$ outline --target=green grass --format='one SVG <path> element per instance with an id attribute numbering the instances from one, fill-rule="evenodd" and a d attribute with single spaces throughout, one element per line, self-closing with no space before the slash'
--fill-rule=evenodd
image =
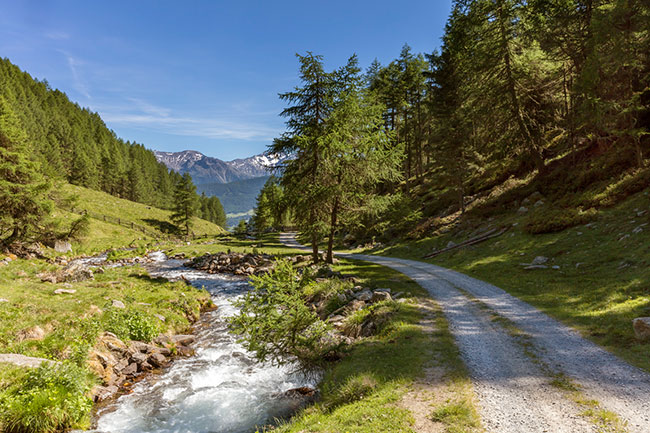
<path id="1" fill-rule="evenodd" d="M 155 314 L 163 315 L 167 320 L 161 326 L 161 331 L 167 329 L 179 331 L 187 329 L 189 325 L 188 318 L 196 318 L 202 304 L 209 302 L 208 292 L 198 290 L 181 282 L 171 283 L 163 279 L 149 277 L 145 270 L 139 267 L 125 267 L 108 269 L 102 274 L 96 274 L 94 279 L 76 283 L 70 283 L 69 288 L 77 291 L 73 294 L 54 295 L 54 290 L 62 286 L 43 282 L 35 275 L 54 267 L 42 261 L 28 260 L 18 260 L 0 268 L 0 297 L 10 301 L 0 304 L 0 352 L 17 353 L 54 359 L 64 359 L 70 355 L 71 345 L 93 329 L 95 324 L 110 311 L 112 300 L 119 300 L 125 303 L 129 311 L 136 311 L 151 317 Z M 17 341 L 18 332 L 39 325 L 47 333 L 42 341 Z"/>
<path id="2" fill-rule="evenodd" d="M 90 219 L 90 229 L 88 235 L 80 242 L 73 243 L 73 254 L 90 254 L 112 248 L 121 248 L 129 246 L 141 246 L 150 245 L 169 238 L 170 220 L 170 211 L 115 197 L 106 193 L 68 184 L 63 184 L 59 187 L 63 195 L 69 197 L 76 197 L 75 212 L 86 210 L 90 215 L 96 217 Z M 193 230 L 196 236 L 214 236 L 226 234 L 225 230 L 215 224 L 195 217 Z M 57 208 L 53 214 L 68 221 L 78 217 L 77 213 L 71 213 L 69 209 Z M 147 230 L 146 234 L 139 230 L 137 226 L 144 226 Z M 122 224 L 114 223 L 117 218 Z M 102 218 L 107 217 L 106 221 Z"/>
<path id="3" fill-rule="evenodd" d="M 457 270 L 496 285 L 582 332 L 583 335 L 635 365 L 650 372 L 650 343 L 637 341 L 634 337 L 631 322 L 633 318 L 650 315 L 650 224 L 650 192 L 647 188 L 614 207 L 600 210 L 597 219 L 588 225 L 582 225 L 557 233 L 532 235 L 523 231 L 522 225 L 529 217 L 517 214 L 514 209 L 487 222 L 467 220 L 448 233 L 416 241 L 403 242 L 376 252 L 381 254 L 425 261 Z M 502 236 L 477 245 L 448 252 L 429 260 L 423 260 L 422 256 L 431 251 L 442 248 L 450 241 L 458 243 L 488 228 L 517 224 Z M 548 269 L 524 270 L 520 263 L 529 263 L 537 256 L 549 257 Z M 637 212 L 645 211 L 645 215 L 637 216 Z M 639 227 L 643 230 L 637 233 L 632 232 Z M 560 266 L 557 270 L 550 266 Z"/>
<path id="4" fill-rule="evenodd" d="M 432 412 L 431 416 L 433 420 L 445 424 L 449 433 L 458 433 L 470 431 L 479 427 L 479 425 L 476 421 L 475 410 L 464 402 L 454 401 L 455 402 L 450 402 L 437 408 Z"/>
<path id="5" fill-rule="evenodd" d="M 222 236 L 216 239 L 201 241 L 196 241 L 189 245 L 182 243 L 165 243 L 161 244 L 161 248 L 165 249 L 169 254 L 183 253 L 190 257 L 199 256 L 208 253 L 212 254 L 220 252 L 231 252 L 250 253 L 269 254 L 281 257 L 308 253 L 302 253 L 292 248 L 287 247 L 279 242 L 279 235 L 275 233 L 259 235 L 256 239 L 252 240 L 241 239 L 233 236 Z"/>
<path id="6" fill-rule="evenodd" d="M 394 270 L 365 262 L 343 260 L 334 268 L 345 274 L 354 275 L 361 278 L 361 285 L 376 288 L 391 288 L 393 293 L 403 292 L 407 302 L 402 302 L 378 335 L 355 342 L 344 358 L 327 369 L 320 385 L 322 396 L 321 400 L 281 426 L 279 432 L 411 432 L 414 419 L 409 410 L 399 406 L 398 402 L 413 385 L 417 379 L 423 376 L 425 367 L 435 365 L 444 368 L 452 399 L 468 406 L 469 412 L 452 425 L 478 425 L 478 417 L 474 408 L 468 377 L 455 344 L 440 310 L 436 311 L 436 330 L 432 333 L 424 332 L 419 323 L 422 318 L 422 312 L 418 304 L 418 298 L 427 296 L 425 291 L 416 283 Z M 476 431 L 472 428 L 454 431 Z"/>
<path id="7" fill-rule="evenodd" d="M 70 284 L 66 287 L 77 291 L 73 294 L 54 295 L 54 289 L 64 287 L 60 284 L 43 283 L 36 275 L 40 272 L 52 270 L 53 266 L 42 260 L 17 260 L 0 268 L 0 297 L 10 301 L 0 303 L 0 353 L 17 353 L 60 361 L 79 367 L 85 376 L 89 375 L 85 362 L 89 350 L 94 346 L 97 336 L 104 331 L 110 331 L 125 339 L 149 340 L 163 332 L 187 332 L 192 321 L 198 319 L 201 308 L 211 303 L 209 294 L 180 282 L 172 283 L 164 279 L 152 278 L 139 266 L 108 269 L 103 273 L 96 274 L 94 279 Z M 0 389 L 9 390 L 0 394 L 0 404 L 9 417 L 0 416 L 0 431 L 11 431 L 11 423 L 36 426 L 28 429 L 16 427 L 17 431 L 45 432 L 59 430 L 64 427 L 85 426 L 90 408 L 85 395 L 90 385 L 80 382 L 79 388 L 60 385 L 53 379 L 51 388 L 47 383 L 34 385 L 29 393 L 21 392 L 26 389 L 22 370 L 0 365 Z M 45 333 L 44 339 L 20 341 L 21 332 L 39 326 Z M 112 300 L 121 300 L 126 306 L 125 310 L 111 308 Z M 74 367 L 60 373 L 64 376 L 75 373 Z M 52 377 L 59 378 L 59 373 L 54 372 Z M 57 415 L 74 414 L 66 418 Z M 156 315 L 166 318 L 164 323 Z M 50 417 L 44 413 L 56 414 Z"/>

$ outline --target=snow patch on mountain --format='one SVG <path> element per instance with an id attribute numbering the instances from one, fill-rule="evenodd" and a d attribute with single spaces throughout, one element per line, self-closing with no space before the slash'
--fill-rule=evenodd
<path id="1" fill-rule="evenodd" d="M 223 161 L 217 158 L 209 157 L 199 152 L 190 150 L 179 152 L 164 152 L 154 151 L 157 160 L 163 163 L 169 168 L 180 173 L 189 173 L 192 177 L 195 184 L 217 183 L 227 183 L 235 181 L 255 178 L 270 175 L 273 168 L 282 163 L 286 158 L 281 155 L 269 154 L 260 154 L 247 158 L 230 161 Z"/>

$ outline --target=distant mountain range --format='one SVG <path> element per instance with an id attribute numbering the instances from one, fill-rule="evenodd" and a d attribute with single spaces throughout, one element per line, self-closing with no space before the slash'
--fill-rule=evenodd
<path id="1" fill-rule="evenodd" d="M 218 183 L 227 183 L 236 181 L 269 176 L 273 167 L 282 162 L 284 158 L 274 155 L 259 154 L 245 159 L 236 159 L 232 161 L 224 161 L 217 158 L 209 157 L 199 152 L 190 150 L 179 152 L 166 152 L 154 151 L 155 157 L 169 168 L 181 173 L 189 173 L 196 185 Z"/>
<path id="2" fill-rule="evenodd" d="M 181 173 L 190 173 L 199 193 L 218 197 L 227 213 L 229 226 L 235 226 L 240 219 L 249 219 L 256 204 L 257 196 L 262 187 L 271 174 L 271 169 L 284 161 L 286 157 L 262 154 L 243 159 L 238 159 L 231 161 L 225 161 L 204 155 L 199 152 L 191 150 L 179 152 L 166 152 L 154 151 L 157 160 L 163 163 L 169 168 Z"/>

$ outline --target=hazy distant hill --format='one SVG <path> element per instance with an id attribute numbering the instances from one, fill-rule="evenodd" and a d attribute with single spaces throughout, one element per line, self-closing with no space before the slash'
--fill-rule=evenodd
<path id="1" fill-rule="evenodd" d="M 217 196 L 221 202 L 227 214 L 234 214 L 247 212 L 255 207 L 257 196 L 269 176 L 264 176 L 251 179 L 247 179 L 228 183 L 214 183 L 197 185 L 197 191 L 200 193 L 204 192 L 207 196 Z"/>

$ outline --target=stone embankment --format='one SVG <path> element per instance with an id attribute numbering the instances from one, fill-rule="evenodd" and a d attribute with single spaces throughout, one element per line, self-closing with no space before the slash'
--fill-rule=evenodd
<path id="1" fill-rule="evenodd" d="M 172 336 L 162 335 L 155 339 L 152 344 L 137 341 L 125 342 L 110 332 L 104 332 L 99 338 L 93 350 L 89 353 L 88 366 L 102 381 L 102 385 L 96 387 L 93 391 L 93 397 L 95 401 L 101 401 L 111 398 L 121 390 L 127 390 L 133 382 L 138 380 L 146 374 L 167 366 L 174 356 L 190 356 L 195 352 L 189 347 L 195 340 L 194 335 L 176 335 Z"/>
<path id="2" fill-rule="evenodd" d="M 389 307 L 383 310 L 370 308 L 382 302 L 387 306 L 395 299 L 400 297 L 401 293 L 392 293 L 391 289 L 381 288 L 373 290 L 360 286 L 355 287 L 335 294 L 336 302 L 339 307 L 329 314 L 329 306 L 333 301 L 331 296 L 326 297 L 320 296 L 308 301 L 308 306 L 333 327 L 335 332 L 334 338 L 341 340 L 345 343 L 350 343 L 355 339 L 374 335 L 379 329 L 383 323 L 387 321 L 393 310 Z M 353 315 L 363 310 L 369 310 L 359 321 L 351 320 Z"/>
<path id="3" fill-rule="evenodd" d="M 221 253 L 207 254 L 197 257 L 183 264 L 190 267 L 212 274 L 219 273 L 230 273 L 236 275 L 253 275 L 265 273 L 273 269 L 274 263 L 274 257 L 266 254 Z"/>

